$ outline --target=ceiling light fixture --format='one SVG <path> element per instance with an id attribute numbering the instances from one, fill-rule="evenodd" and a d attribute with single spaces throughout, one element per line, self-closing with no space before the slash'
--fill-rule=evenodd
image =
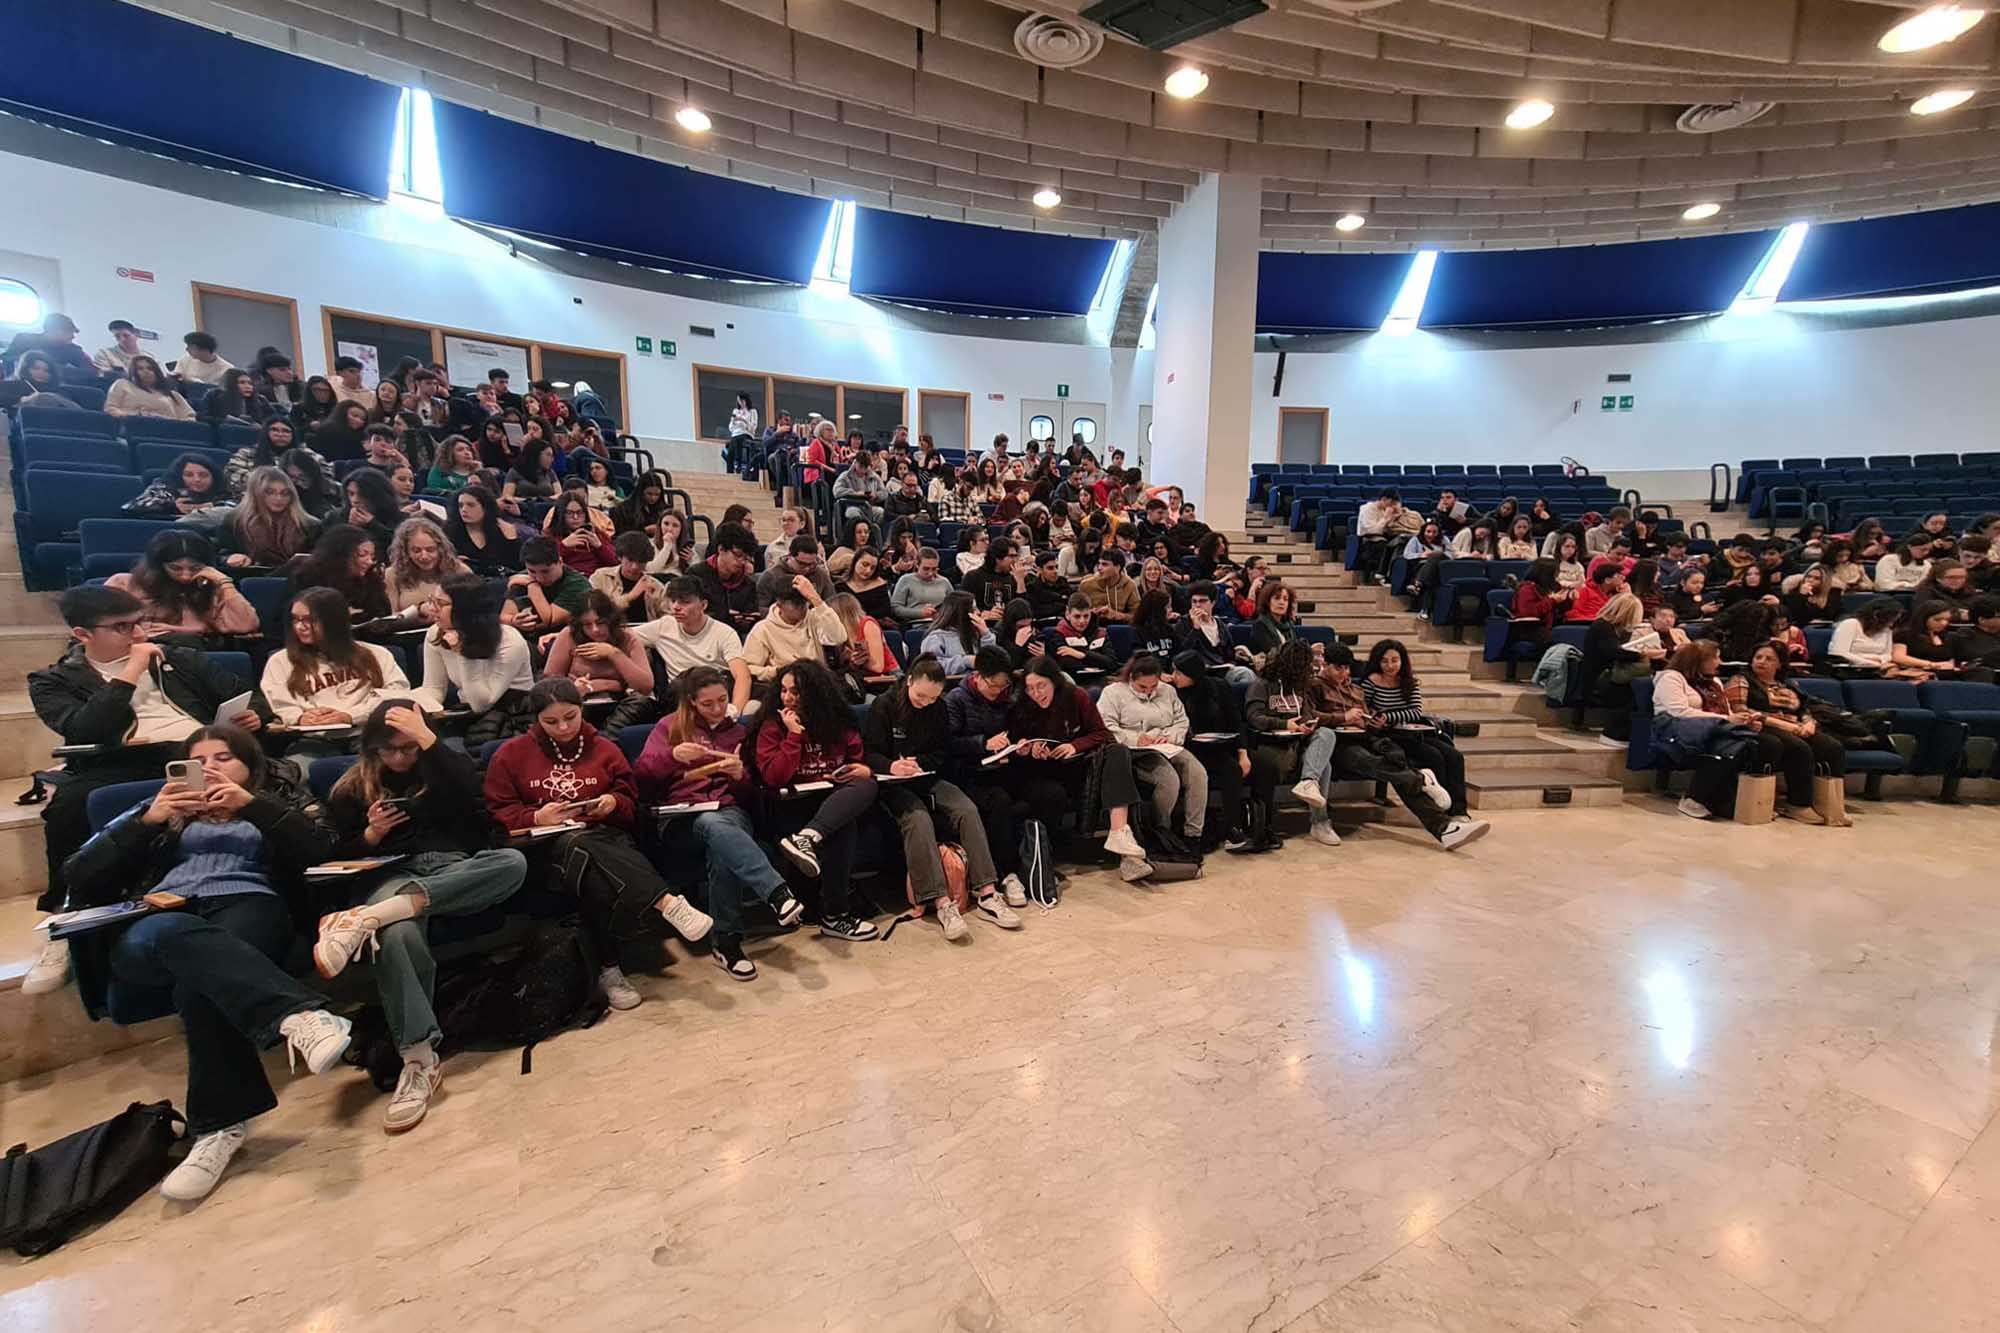
<path id="1" fill-rule="evenodd" d="M 1209 85 L 1209 77 L 1201 68 L 1183 63 L 1169 74 L 1164 83 L 1165 91 L 1173 97 L 1183 100 L 1191 99 L 1201 94 Z"/>
<path id="2" fill-rule="evenodd" d="M 1529 99 L 1518 104 L 1507 115 L 1505 122 L 1508 127 L 1514 129 L 1528 129 L 1542 125 L 1552 118 L 1555 113 L 1554 105 L 1544 99 Z"/>
<path id="3" fill-rule="evenodd" d="M 1682 216 L 1685 221 L 1694 222 L 1704 221 L 1718 215 L 1721 211 L 1721 204 L 1713 202 L 1702 202 L 1691 206 L 1684 211 Z"/>
<path id="4" fill-rule="evenodd" d="M 1034 193 L 1031 201 L 1038 207 L 1044 209 L 1053 209 L 1062 202 L 1062 195 L 1053 188 L 1045 186 Z"/>
<path id="5" fill-rule="evenodd" d="M 1932 5 L 1894 25 L 1879 40 L 1878 46 L 1884 53 L 1903 54 L 1927 49 L 1953 41 L 1978 24 L 1986 15 L 1985 9 L 1954 3 Z"/>
<path id="6" fill-rule="evenodd" d="M 1918 99 L 1909 107 L 1912 114 L 1920 116 L 1930 116 L 1954 109 L 1965 104 L 1975 96 L 1975 90 L 1964 88 L 1941 89 Z"/>
<path id="7" fill-rule="evenodd" d="M 711 129 L 712 123 L 711 118 L 704 112 L 694 106 L 683 106 L 675 114 L 675 120 L 684 129 L 693 133 L 706 133 Z"/>
<path id="8" fill-rule="evenodd" d="M 1343 232 L 1355 232 L 1366 225 L 1366 217 L 1357 213 L 1348 213 L 1337 220 L 1334 225 L 1337 230 Z"/>

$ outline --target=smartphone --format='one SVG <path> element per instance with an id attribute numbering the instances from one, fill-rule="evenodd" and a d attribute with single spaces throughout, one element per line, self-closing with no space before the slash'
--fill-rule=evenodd
<path id="1" fill-rule="evenodd" d="M 385 798 L 382 803 L 386 806 L 407 815 L 412 815 L 414 811 L 415 798 L 411 797 Z"/>
<path id="2" fill-rule="evenodd" d="M 175 782 L 189 790 L 198 792 L 206 790 L 205 771 L 200 761 L 188 760 L 169 761 L 165 767 L 166 778 L 170 782 Z"/>

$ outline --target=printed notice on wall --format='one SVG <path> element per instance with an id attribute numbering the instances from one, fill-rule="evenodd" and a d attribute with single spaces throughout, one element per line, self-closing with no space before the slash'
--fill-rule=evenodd
<path id="1" fill-rule="evenodd" d="M 380 379 L 379 350 L 374 344 L 340 341 L 336 345 L 336 358 L 352 357 L 362 362 L 361 381 L 363 387 L 372 391 Z"/>
<path id="2" fill-rule="evenodd" d="M 450 335 L 443 338 L 446 367 L 451 385 L 472 386 L 485 383 L 491 370 L 502 369 L 509 374 L 509 392 L 523 393 L 529 381 L 527 348 L 518 346 Z"/>

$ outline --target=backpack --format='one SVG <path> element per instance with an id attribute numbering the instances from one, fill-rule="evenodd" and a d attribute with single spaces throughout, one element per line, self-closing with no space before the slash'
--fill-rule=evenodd
<path id="1" fill-rule="evenodd" d="M 1144 818 L 1133 818 L 1131 829 L 1145 851 L 1145 859 L 1153 867 L 1153 873 L 1145 877 L 1154 882 L 1175 882 L 1197 878 L 1201 875 L 1203 858 L 1199 850 L 1170 830 L 1156 825 L 1149 816 Z"/>
<path id="2" fill-rule="evenodd" d="M 956 843 L 939 842 L 938 853 L 948 895 L 963 914 L 970 911 L 970 897 L 963 849 Z M 908 911 L 897 916 L 878 938 L 885 943 L 902 923 L 922 919 L 929 907 L 929 900 L 920 900 L 913 879 L 906 874 L 906 893 L 910 906 Z"/>
<path id="3" fill-rule="evenodd" d="M 22 1257 L 51 1252 L 88 1227 L 114 1216 L 165 1177 L 182 1116 L 166 1101 L 151 1104 L 133 1103 L 113 1118 L 29 1152 L 24 1144 L 15 1144 L 0 1161 L 0 1245 L 10 1246 Z"/>
<path id="4" fill-rule="evenodd" d="M 1055 907 L 1060 899 L 1060 889 L 1055 867 L 1054 849 L 1047 826 L 1040 820 L 1030 818 L 1023 821 L 1019 841 L 1020 876 L 1030 899 L 1045 908 Z"/>
<path id="5" fill-rule="evenodd" d="M 531 1073 L 533 1046 L 567 1028 L 592 1026 L 609 1007 L 599 980 L 600 965 L 584 936 L 569 924 L 542 923 L 518 951 L 499 957 L 481 957 L 439 977 L 433 1004 L 444 1038 L 440 1053 L 471 1047 L 502 1048 L 522 1046 L 521 1074 Z"/>

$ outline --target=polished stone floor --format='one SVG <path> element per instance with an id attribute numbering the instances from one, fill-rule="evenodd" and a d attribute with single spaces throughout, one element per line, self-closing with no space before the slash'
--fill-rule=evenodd
<path id="1" fill-rule="evenodd" d="M 1131 1330 L 1942 1330 L 2000 1328 L 2000 1080 L 1994 1069 L 2000 966 L 2000 813 L 1913 803 L 1861 804 L 1855 830 L 1697 825 L 1648 798 L 1620 809 L 1503 816 L 1489 839 L 1449 857 L 1396 830 L 1363 831 L 1334 853 L 1304 843 L 1159 891 L 1083 875 L 1066 904 L 1011 937 L 977 925 L 969 947 L 908 926 L 887 944 L 829 944 L 803 936 L 763 946 L 759 983 L 736 985 L 699 959 L 647 983 L 647 1005 L 541 1047 L 529 1077 L 508 1054 L 457 1057 L 430 1121 L 404 1139 L 379 1132 L 380 1102 L 353 1071 L 290 1081 L 213 1197 L 190 1209 L 149 1196 L 95 1234 L 39 1261 L 0 1260 L 0 1328 L 12 1333 L 122 1329 L 528 1331 L 580 1329 Z M 171 1041 L 0 1090 L 0 1142 L 39 1141 L 141 1098 L 181 1097 L 181 1055 Z"/>

